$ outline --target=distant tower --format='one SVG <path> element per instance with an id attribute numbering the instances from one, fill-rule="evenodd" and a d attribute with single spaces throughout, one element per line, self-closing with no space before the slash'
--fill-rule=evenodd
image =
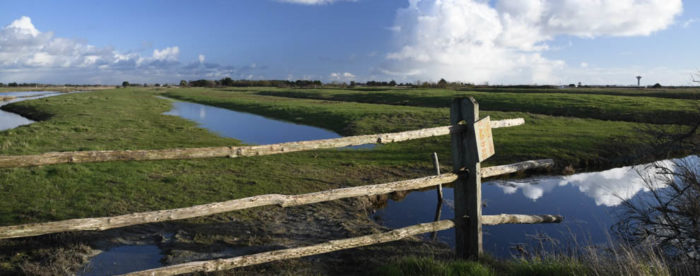
<path id="1" fill-rule="evenodd" d="M 640 84 L 640 83 L 642 76 L 636 76 L 638 83 L 637 85 L 639 88 Z"/>

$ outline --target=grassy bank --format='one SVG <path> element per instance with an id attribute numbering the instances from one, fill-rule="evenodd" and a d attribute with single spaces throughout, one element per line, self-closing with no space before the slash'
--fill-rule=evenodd
<path id="1" fill-rule="evenodd" d="M 700 106 L 700 100 L 659 98 L 655 97 L 572 93 L 537 93 L 458 91 L 443 89 L 424 89 L 372 91 L 329 89 L 259 89 L 250 89 L 262 95 L 342 101 L 396 105 L 420 106 L 429 107 L 449 107 L 453 98 L 471 96 L 477 99 L 482 109 L 487 110 L 525 112 L 548 115 L 607 120 L 662 124 L 692 124 L 698 120 L 697 111 Z"/>
<path id="2" fill-rule="evenodd" d="M 494 119 L 522 117 L 528 122 L 524 126 L 494 130 L 494 140 L 497 154 L 493 158 L 488 160 L 491 164 L 514 162 L 530 159 L 555 158 L 562 166 L 571 165 L 578 168 L 605 168 L 615 165 L 632 163 L 639 160 L 630 160 L 629 151 L 648 138 L 636 131 L 644 124 L 627 122 L 551 116 L 518 112 L 506 112 L 485 110 L 481 112 L 481 116 L 490 116 Z M 173 89 L 164 94 L 169 97 L 255 113 L 280 119 L 327 128 L 345 135 L 354 135 L 393 131 L 398 131 L 445 125 L 449 123 L 449 109 L 361 103 L 265 96 L 261 96 L 254 93 L 220 91 L 212 89 Z M 403 152 L 408 148 L 419 147 L 422 153 L 435 151 L 445 155 L 449 154 L 449 137 L 439 137 L 417 142 L 403 143 L 386 147 L 397 152 Z M 413 158 L 424 158 L 424 156 L 416 156 Z M 485 109 L 489 106 L 479 105 Z"/>
<path id="3" fill-rule="evenodd" d="M 302 193 L 339 187 L 376 183 L 424 174 L 421 167 L 429 167 L 428 158 L 412 159 L 416 152 L 401 152 L 393 149 L 374 151 L 345 151 L 333 150 L 297 153 L 255 158 L 157 161 L 147 162 L 118 162 L 49 166 L 0 170 L 0 224 L 4 225 L 82 217 L 113 215 L 139 211 L 180 207 L 268 193 Z M 63 95 L 4 106 L 4 109 L 20 113 L 42 121 L 0 133 L 2 154 L 30 154 L 55 151 L 126 149 L 147 149 L 233 145 L 241 144 L 236 140 L 220 137 L 198 127 L 192 122 L 177 117 L 160 114 L 170 109 L 170 101 L 157 98 L 148 90 L 121 89 L 106 91 Z"/>

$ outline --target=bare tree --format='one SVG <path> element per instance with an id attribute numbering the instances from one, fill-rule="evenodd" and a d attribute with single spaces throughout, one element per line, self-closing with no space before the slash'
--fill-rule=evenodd
<path id="1" fill-rule="evenodd" d="M 676 129 L 655 127 L 645 131 L 655 139 L 653 143 L 649 143 L 649 147 L 644 149 L 647 158 L 666 159 L 675 154 L 681 153 L 691 155 L 687 158 L 655 162 L 642 170 L 638 170 L 649 192 L 635 198 L 624 201 L 620 221 L 613 227 L 616 232 L 633 244 L 650 244 L 659 250 L 662 254 L 687 264 L 692 263 L 696 268 L 700 266 L 700 159 L 700 135 L 698 130 L 700 126 L 700 120 L 693 125 L 680 127 Z"/>
<path id="2" fill-rule="evenodd" d="M 694 157 L 664 162 L 656 162 L 640 174 L 644 180 L 646 188 L 650 191 L 643 196 L 623 202 L 625 209 L 621 219 L 616 226 L 616 231 L 634 244 L 654 244 L 664 255 L 684 261 L 692 261 L 700 264 L 700 200 L 700 159 Z"/>

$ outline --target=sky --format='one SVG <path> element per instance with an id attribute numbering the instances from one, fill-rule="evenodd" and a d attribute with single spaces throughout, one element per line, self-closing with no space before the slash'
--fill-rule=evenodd
<path id="1" fill-rule="evenodd" d="M 340 82 L 378 80 L 404 82 L 436 81 L 440 79 L 478 84 L 541 84 L 564 85 L 572 83 L 626 85 L 636 84 L 636 76 L 642 76 L 642 85 L 693 85 L 692 76 L 700 70 L 700 1 L 682 0 L 233 0 L 173 0 L 67 1 L 1 0 L 0 5 L 0 82 L 34 82 L 54 84 L 120 84 L 123 80 L 135 83 L 177 83 L 181 80 L 212 79 L 305 79 Z"/>

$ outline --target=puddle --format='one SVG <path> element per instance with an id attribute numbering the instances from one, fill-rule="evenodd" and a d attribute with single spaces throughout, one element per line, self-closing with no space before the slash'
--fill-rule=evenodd
<path id="1" fill-rule="evenodd" d="M 604 171 L 563 176 L 538 177 L 507 181 L 491 181 L 482 183 L 482 211 L 484 215 L 505 213 L 516 214 L 556 214 L 565 216 L 562 224 L 547 224 L 483 226 L 483 236 L 484 250 L 488 253 L 503 257 L 510 256 L 514 246 L 524 244 L 535 245 L 535 236 L 547 235 L 559 242 L 560 249 L 565 249 L 568 242 L 573 242 L 573 236 L 581 244 L 597 244 L 609 242 L 610 227 L 617 222 L 616 214 L 622 210 L 621 204 L 624 199 L 641 200 L 649 193 L 637 171 L 643 170 L 645 165 L 639 165 L 612 169 Z M 434 220 L 437 203 L 436 190 L 413 191 L 400 201 L 388 200 L 385 207 L 376 211 L 373 216 L 379 223 L 392 228 L 404 227 Z M 441 219 L 454 219 L 453 202 L 454 196 L 452 188 L 444 187 L 443 191 L 445 199 L 442 206 Z M 454 229 L 438 232 L 437 239 L 454 246 Z M 700 167 L 700 156 L 690 156 L 681 160 Z M 670 165 L 672 161 L 663 161 Z"/>
<path id="2" fill-rule="evenodd" d="M 155 268 L 163 266 L 161 262 L 163 255 L 160 249 L 154 245 L 126 245 L 111 248 L 91 258 L 89 264 L 76 275 L 101 275 L 114 275 L 149 269 Z"/>

